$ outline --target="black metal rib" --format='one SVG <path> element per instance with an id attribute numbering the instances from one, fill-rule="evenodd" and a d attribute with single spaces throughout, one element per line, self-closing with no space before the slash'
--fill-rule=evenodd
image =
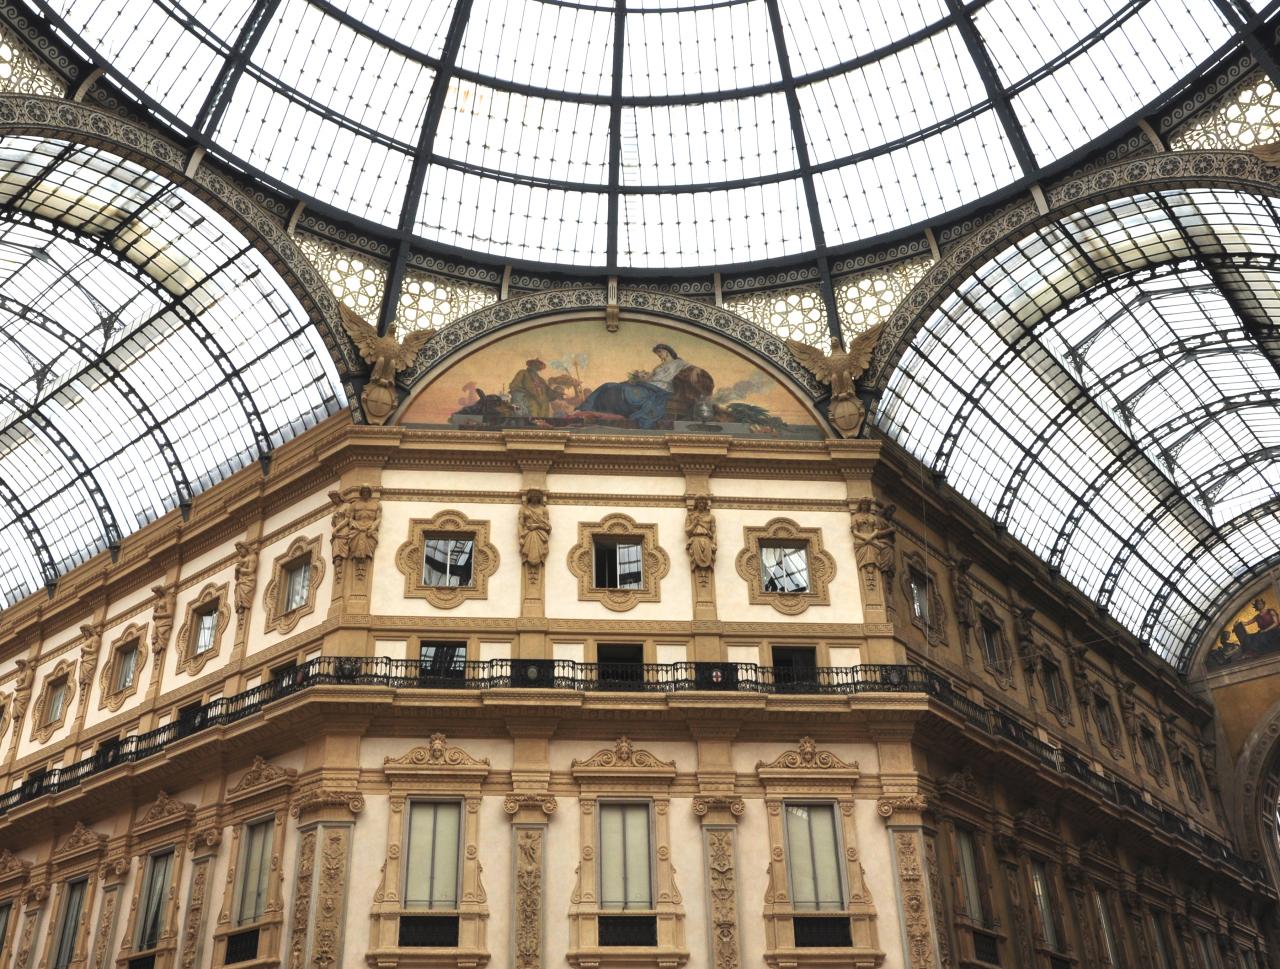
<path id="1" fill-rule="evenodd" d="M 389 269 L 377 326 L 378 334 L 385 334 L 396 316 L 418 210 L 440 120 L 459 51 L 472 8 L 472 0 L 457 0 L 441 51 L 440 63 L 433 80 L 399 218 L 395 253 Z"/>
<path id="2" fill-rule="evenodd" d="M 1246 47 L 1259 67 L 1268 77 L 1275 86 L 1280 87 L 1280 54 L 1274 43 L 1274 25 L 1268 25 L 1261 15 L 1249 10 L 1243 11 L 1230 0 L 1213 0 L 1216 6 L 1230 25 L 1243 40 Z"/>
<path id="3" fill-rule="evenodd" d="M 0 499 L 13 511 L 15 519 L 20 525 L 40 565 L 41 575 L 46 588 L 52 589 L 58 581 L 59 573 L 53 558 L 51 548 L 30 510 L 5 479 L 0 478 Z"/>
<path id="4" fill-rule="evenodd" d="M 974 22 L 966 12 L 962 0 L 947 0 L 948 9 L 954 17 L 959 31 L 982 80 L 988 97 L 1000 120 L 1024 175 L 1034 176 L 1039 168 L 1025 131 L 1018 119 L 1008 94 L 1000 82 L 997 70 Z"/>
<path id="5" fill-rule="evenodd" d="M 611 273 L 616 272 L 619 264 L 621 155 L 621 125 L 624 58 L 625 52 L 626 0 L 616 0 L 614 19 L 611 97 L 610 101 L 607 217 L 606 268 Z"/>
<path id="6" fill-rule="evenodd" d="M 229 56 L 224 60 L 217 76 L 202 105 L 192 126 L 195 132 L 210 138 L 217 128 L 230 103 L 240 76 L 282 0 L 255 0 L 254 5 L 244 22 Z"/>
<path id="7" fill-rule="evenodd" d="M 829 334 L 833 345 L 843 345 L 838 309 L 834 294 L 826 243 L 812 166 L 795 81 L 785 40 L 785 33 L 778 0 L 764 0 L 768 12 L 787 104 L 792 135 L 811 224 L 820 291 L 826 309 Z"/>

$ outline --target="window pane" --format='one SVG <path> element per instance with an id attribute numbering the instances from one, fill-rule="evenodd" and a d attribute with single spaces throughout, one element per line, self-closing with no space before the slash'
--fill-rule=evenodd
<path id="1" fill-rule="evenodd" d="M 86 883 L 84 880 L 68 883 L 65 893 L 65 899 L 56 939 L 53 969 L 67 969 L 74 955 L 76 936 L 79 925 Z"/>
<path id="2" fill-rule="evenodd" d="M 914 616 L 918 619 L 927 622 L 929 618 L 928 613 L 928 596 L 927 581 L 924 575 L 913 569 L 910 573 L 910 583 L 912 599 L 911 605 Z"/>
<path id="3" fill-rule="evenodd" d="M 799 910 L 839 909 L 843 903 L 840 878 L 838 845 L 833 808 L 829 805 L 786 804 L 786 831 L 788 864 L 794 908 Z"/>
<path id="4" fill-rule="evenodd" d="M 12 903 L 4 903 L 0 908 L 0 950 L 3 950 L 5 941 L 7 937 L 7 931 L 12 907 Z"/>
<path id="5" fill-rule="evenodd" d="M 637 589 L 643 588 L 642 542 L 598 540 L 594 543 L 595 587 L 600 588 Z"/>
<path id="6" fill-rule="evenodd" d="M 59 720 L 62 716 L 67 694 L 67 684 L 64 680 L 51 687 L 45 721 L 50 724 Z"/>
<path id="7" fill-rule="evenodd" d="M 199 614 L 195 647 L 194 651 L 197 656 L 213 648 L 214 634 L 216 625 L 217 611 L 213 609 Z"/>
<path id="8" fill-rule="evenodd" d="M 473 539 L 428 537 L 424 544 L 424 584 L 433 587 L 466 587 L 472 585 Z"/>
<path id="9" fill-rule="evenodd" d="M 122 649 L 118 654 L 115 687 L 116 691 L 125 690 L 132 686 L 136 669 L 138 654 L 138 647 L 134 645 Z"/>
<path id="10" fill-rule="evenodd" d="M 808 588 L 807 546 L 761 545 L 760 552 L 764 592 L 796 593 L 806 592 Z"/>
<path id="11" fill-rule="evenodd" d="M 976 847 L 973 833 L 964 829 L 958 829 L 957 834 L 965 897 L 965 905 L 967 914 L 980 924 L 987 925 L 987 920 L 980 890 Z"/>
<path id="12" fill-rule="evenodd" d="M 1154 937 L 1160 960 L 1161 969 L 1175 969 L 1171 958 L 1164 919 L 1162 913 L 1155 912 L 1152 916 L 1154 927 Z"/>
<path id="13" fill-rule="evenodd" d="M 406 907 L 456 909 L 460 836 L 461 806 L 457 803 L 414 802 L 411 806 L 406 885 Z"/>
<path id="14" fill-rule="evenodd" d="M 240 901 L 237 920 L 241 924 L 254 921 L 261 917 L 265 906 L 270 868 L 271 842 L 274 825 L 273 819 L 265 819 L 247 827 L 244 837 L 244 856 L 240 887 Z"/>
<path id="15" fill-rule="evenodd" d="M 620 543 L 615 547 L 617 553 L 618 589 L 637 589 L 642 587 L 642 546 L 638 543 Z"/>
<path id="16" fill-rule="evenodd" d="M 1110 964 L 1117 969 L 1122 965 L 1119 955 L 1118 946 L 1114 931 L 1106 898 L 1099 889 L 1095 888 L 1092 893 L 1099 926 Z"/>
<path id="17" fill-rule="evenodd" d="M 649 809 L 647 804 L 605 804 L 600 807 L 600 841 L 601 907 L 608 909 L 648 909 L 652 907 L 651 884 L 651 855 Z"/>
<path id="18" fill-rule="evenodd" d="M 163 907 L 168 891 L 173 854 L 172 849 L 152 856 L 149 860 L 140 913 L 137 946 L 137 950 L 146 950 L 154 948 L 158 941 L 162 923 Z"/>
<path id="19" fill-rule="evenodd" d="M 1054 906 L 1048 874 L 1044 862 L 1034 861 L 1032 868 L 1033 886 L 1045 944 L 1054 951 L 1059 951 L 1058 934 L 1053 910 Z"/>
<path id="20" fill-rule="evenodd" d="M 311 564 L 308 560 L 297 564 L 289 569 L 287 575 L 287 588 L 285 608 L 286 612 L 293 611 L 306 605 L 309 595 L 309 584 Z"/>

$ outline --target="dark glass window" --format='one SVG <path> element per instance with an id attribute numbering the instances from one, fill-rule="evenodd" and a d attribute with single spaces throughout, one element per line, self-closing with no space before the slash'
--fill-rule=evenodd
<path id="1" fill-rule="evenodd" d="M 1094 705 L 1095 720 L 1101 737 L 1108 745 L 1115 746 L 1118 742 L 1119 733 L 1116 718 L 1110 702 L 1105 696 L 1095 696 Z"/>
<path id="2" fill-rule="evenodd" d="M 1154 730 L 1145 724 L 1140 727 L 1139 740 L 1145 762 L 1150 772 L 1157 775 L 1163 771 L 1163 764 Z"/>
<path id="3" fill-rule="evenodd" d="M 618 539 L 598 537 L 594 540 L 594 584 L 596 588 L 625 589 L 641 589 L 643 585 L 643 544 L 640 540 L 626 538 Z"/>
<path id="4" fill-rule="evenodd" d="M 929 606 L 930 584 L 928 577 L 921 571 L 915 568 L 909 568 L 909 582 L 912 614 L 915 619 L 926 624 L 930 622 L 930 610 Z"/>
<path id="5" fill-rule="evenodd" d="M 980 638 L 980 644 L 985 664 L 989 667 L 1003 672 L 1006 668 L 1003 637 L 1002 629 L 995 620 L 984 616 L 981 621 Z"/>
<path id="6" fill-rule="evenodd" d="M 466 642 L 424 642 L 420 644 L 419 672 L 421 676 L 458 678 L 464 676 L 466 659 Z"/>
<path id="7" fill-rule="evenodd" d="M 138 916 L 136 947 L 140 952 L 156 948 L 163 925 L 164 905 L 168 896 L 174 853 L 171 848 L 152 855 L 148 860 Z"/>
<path id="8" fill-rule="evenodd" d="M 1052 710 L 1064 714 L 1068 709 L 1068 700 L 1065 682 L 1060 669 L 1056 663 L 1046 659 L 1042 664 L 1043 683 L 1046 703 Z"/>
<path id="9" fill-rule="evenodd" d="M 428 536 L 424 543 L 423 584 L 430 587 L 467 587 L 472 586 L 474 538 L 469 536 Z"/>
<path id="10" fill-rule="evenodd" d="M 807 559 L 808 547 L 806 543 L 789 544 L 762 542 L 759 548 L 763 591 L 778 593 L 806 593 L 809 587 L 808 563 Z"/>

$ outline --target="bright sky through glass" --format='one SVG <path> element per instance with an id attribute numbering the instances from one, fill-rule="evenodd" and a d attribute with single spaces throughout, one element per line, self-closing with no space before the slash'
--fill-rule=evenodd
<path id="1" fill-rule="evenodd" d="M 847 247 L 939 217 L 1018 182 L 1124 124 L 1215 58 L 1233 38 L 1214 0 L 780 0 L 588 0 L 288 0 L 258 5 L 245 0 L 24 0 L 94 50 L 110 71 L 186 132 L 197 132 L 227 158 L 324 211 L 351 214 L 372 230 L 396 231 L 404 218 L 420 241 L 520 262 L 602 267 L 614 245 L 617 269 L 718 267 L 811 256 L 817 246 Z M 423 188 L 409 199 L 417 163 Z M 460 17 L 456 46 L 448 43 L 455 14 Z"/>

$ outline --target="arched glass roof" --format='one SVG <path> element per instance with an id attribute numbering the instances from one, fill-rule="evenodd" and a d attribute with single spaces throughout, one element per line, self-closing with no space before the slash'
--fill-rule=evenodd
<path id="1" fill-rule="evenodd" d="M 714 268 L 809 258 L 924 223 L 1041 176 L 1043 170 L 1119 129 L 1223 56 L 1258 24 L 1224 0 L 354 0 L 23 0 L 160 116 L 223 157 L 326 215 L 338 214 L 375 233 L 516 263 L 632 270 Z"/>
<path id="2" fill-rule="evenodd" d="M 1200 189 L 1156 192 L 1102 204 L 1055 222 L 1001 252 L 951 291 L 899 360 L 877 412 L 878 425 L 1164 658 L 1183 666 L 1219 600 L 1280 557 L 1280 327 L 1280 211 L 1273 200 L 1230 191 Z"/>
<path id="3" fill-rule="evenodd" d="M 146 169 L 102 150 L 34 137 L 0 138 L 0 445 L 0 599 L 11 604 L 225 477 L 344 405 L 345 397 L 332 359 L 300 303 L 263 254 L 204 202 Z"/>

